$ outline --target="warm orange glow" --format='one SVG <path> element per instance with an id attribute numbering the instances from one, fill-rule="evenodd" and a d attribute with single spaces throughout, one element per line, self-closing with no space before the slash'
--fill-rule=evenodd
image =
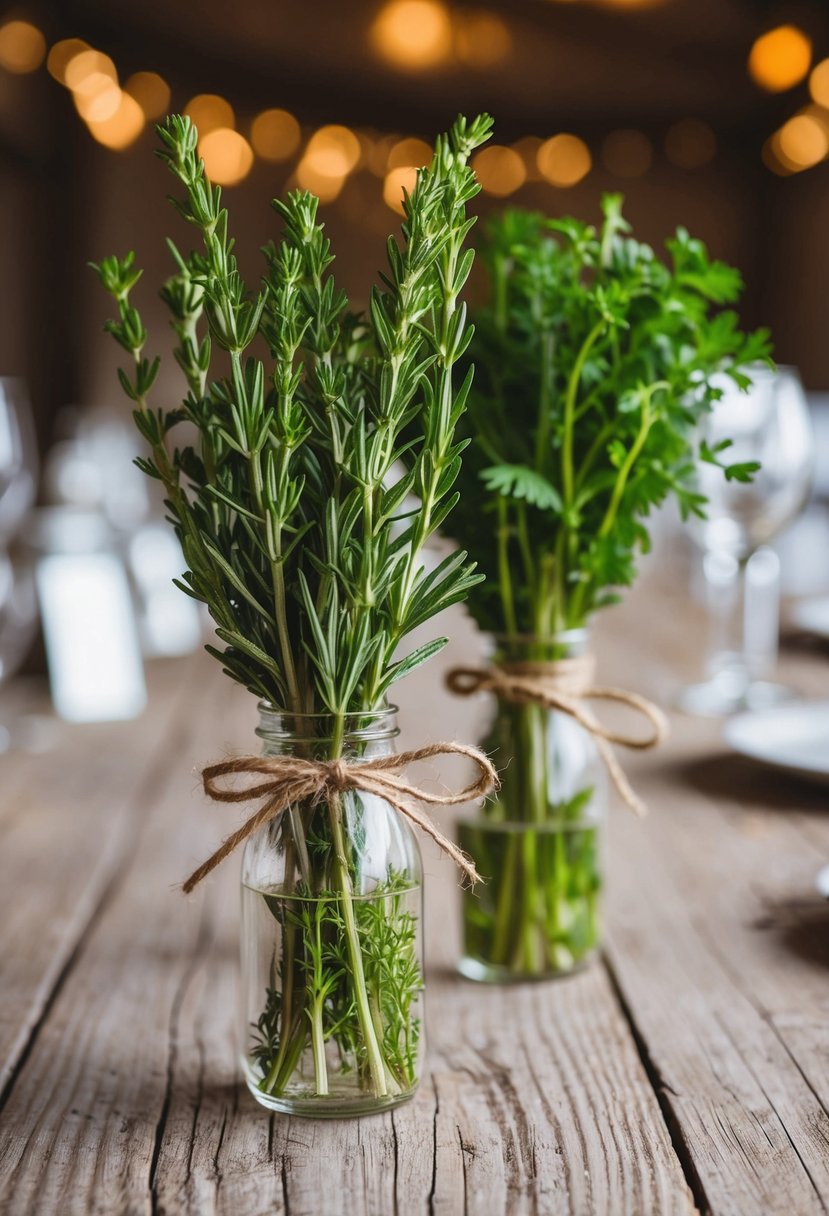
<path id="1" fill-rule="evenodd" d="M 417 169 L 412 166 L 400 166 L 389 171 L 385 178 L 383 189 L 383 197 L 386 204 L 394 211 L 401 215 L 404 213 L 403 202 L 404 191 L 410 195 L 414 190 L 417 179 Z"/>
<path id="2" fill-rule="evenodd" d="M 513 193 L 523 185 L 526 179 L 526 170 L 521 156 L 512 148 L 500 145 L 488 145 L 472 159 L 472 167 L 484 191 L 498 197 L 504 197 Z"/>
<path id="3" fill-rule="evenodd" d="M 395 134 L 388 134 L 369 140 L 365 155 L 366 166 L 372 174 L 378 177 L 385 177 L 391 152 L 401 141 L 400 136 Z"/>
<path id="4" fill-rule="evenodd" d="M 251 129 L 251 142 L 256 153 L 265 160 L 276 162 L 283 161 L 290 158 L 298 148 L 301 137 L 301 130 L 298 122 L 292 114 L 282 109 L 271 108 L 261 112 L 253 121 Z"/>
<path id="5" fill-rule="evenodd" d="M 801 113 L 791 118 L 782 126 L 777 134 L 774 148 L 785 166 L 797 171 L 811 167 L 823 160 L 829 152 L 829 140 L 826 129 L 816 117 L 807 113 Z"/>
<path id="6" fill-rule="evenodd" d="M 114 62 L 110 57 L 98 51 L 88 49 L 80 52 L 71 58 L 65 67 L 64 82 L 73 93 L 80 96 L 93 97 L 113 84 L 117 85 L 118 77 Z"/>
<path id="7" fill-rule="evenodd" d="M 0 27 L 0 66 L 13 74 L 25 74 L 35 71 L 42 63 L 46 54 L 46 44 L 44 36 L 38 28 L 28 22 L 20 20 L 11 20 Z"/>
<path id="8" fill-rule="evenodd" d="M 371 29 L 371 39 L 375 49 L 382 57 L 397 67 L 416 71 L 433 67 L 443 62 L 450 56 L 452 48 L 452 26 L 448 10 L 439 0 L 390 0 L 380 12 Z"/>
<path id="9" fill-rule="evenodd" d="M 591 156 L 587 145 L 575 135 L 563 133 L 546 140 L 537 151 L 537 166 L 542 176 L 555 187 L 571 187 L 583 179 L 589 172 L 592 166 Z"/>
<path id="10" fill-rule="evenodd" d="M 819 105 L 829 108 L 829 59 L 825 59 L 812 70 L 809 80 L 809 87 L 812 98 Z"/>
<path id="11" fill-rule="evenodd" d="M 73 97 L 77 111 L 88 123 L 101 123 L 115 116 L 121 106 L 122 98 L 122 91 L 116 83 L 101 74 L 96 74 L 96 88 L 92 91 L 76 92 Z"/>
<path id="12" fill-rule="evenodd" d="M 508 28 L 504 21 L 494 13 L 480 12 L 458 13 L 455 19 L 455 48 L 459 58 L 465 63 L 475 68 L 490 67 L 504 59 L 510 52 L 512 45 L 512 39 Z"/>
<path id="13" fill-rule="evenodd" d="M 134 142 L 142 132 L 144 125 L 144 114 L 137 101 L 128 94 L 120 91 L 120 99 L 117 109 L 106 118 L 99 121 L 87 119 L 90 132 L 97 141 L 105 146 L 114 150 L 123 150 Z"/>
<path id="14" fill-rule="evenodd" d="M 779 132 L 765 141 L 762 150 L 762 159 L 767 168 L 779 176 L 787 176 L 796 171 L 792 166 L 783 163 L 783 159 L 779 144 Z"/>
<path id="15" fill-rule="evenodd" d="M 665 0 L 603 0 L 604 4 L 613 8 L 628 9 L 632 10 L 637 9 L 653 8 L 665 2 Z"/>
<path id="16" fill-rule="evenodd" d="M 603 142 L 601 151 L 603 163 L 609 172 L 619 177 L 634 178 L 644 175 L 651 166 L 653 158 L 653 150 L 650 140 L 641 132 L 631 129 L 620 129 L 609 134 Z"/>
<path id="17" fill-rule="evenodd" d="M 318 173 L 311 162 L 304 156 L 297 167 L 296 173 L 297 183 L 303 189 L 310 191 L 318 197 L 322 203 L 332 202 L 338 197 L 342 190 L 346 179 L 345 175 L 335 176 Z"/>
<path id="18" fill-rule="evenodd" d="M 66 83 L 65 76 L 66 68 L 71 61 L 82 52 L 90 49 L 89 44 L 80 39 L 71 38 L 59 41 L 51 47 L 46 62 L 47 70 L 61 85 Z"/>
<path id="19" fill-rule="evenodd" d="M 538 136 L 524 136 L 512 145 L 513 150 L 522 158 L 526 175 L 526 181 L 537 181 L 542 178 L 537 165 L 538 153 L 543 141 Z"/>
<path id="20" fill-rule="evenodd" d="M 712 161 L 717 152 L 717 142 L 715 133 L 708 124 L 696 119 L 689 118 L 681 120 L 671 126 L 665 135 L 665 151 L 668 158 L 672 163 L 682 168 L 692 169 L 698 168 Z"/>
<path id="21" fill-rule="evenodd" d="M 303 157 L 303 162 L 310 173 L 323 177 L 338 179 L 344 179 L 358 164 L 361 154 L 361 146 L 358 138 L 349 128 L 337 125 L 327 125 L 316 131 L 309 141 Z"/>
<path id="22" fill-rule="evenodd" d="M 812 47 L 810 39 L 797 27 L 790 25 L 782 25 L 760 36 L 753 44 L 748 61 L 749 73 L 757 85 L 770 92 L 780 92 L 795 87 L 806 75 L 811 64 Z"/>
<path id="23" fill-rule="evenodd" d="M 225 186 L 232 186 L 243 180 L 251 170 L 254 160 L 253 150 L 247 140 L 239 133 L 228 127 L 221 127 L 211 130 L 199 139 L 199 151 L 204 161 L 207 175 L 214 183 Z"/>
<path id="24" fill-rule="evenodd" d="M 219 129 L 233 129 L 235 125 L 235 116 L 232 106 L 223 98 L 214 94 L 200 94 L 192 98 L 184 108 L 184 114 L 189 117 L 198 130 L 200 141 L 209 133 Z"/>
<path id="25" fill-rule="evenodd" d="M 394 144 L 388 154 L 386 166 L 388 170 L 405 167 L 419 167 L 427 165 L 432 161 L 433 151 L 431 146 L 423 140 L 416 138 L 406 138 Z"/>
<path id="26" fill-rule="evenodd" d="M 146 71 L 140 71 L 133 74 L 127 81 L 124 88 L 139 104 L 148 120 L 160 118 L 168 112 L 170 104 L 171 92 L 169 85 L 161 76 L 154 72 Z"/>

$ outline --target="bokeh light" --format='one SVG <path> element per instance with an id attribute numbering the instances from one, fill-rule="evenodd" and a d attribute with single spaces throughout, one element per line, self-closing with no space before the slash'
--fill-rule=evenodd
<path id="1" fill-rule="evenodd" d="M 829 152 L 829 138 L 823 124 L 814 116 L 807 113 L 800 113 L 788 120 L 779 130 L 775 144 L 775 150 L 785 166 L 797 171 L 811 167 L 823 160 Z"/>
<path id="2" fill-rule="evenodd" d="M 121 106 L 122 98 L 122 91 L 116 83 L 102 75 L 96 75 L 96 88 L 74 93 L 73 98 L 77 111 L 87 123 L 101 123 L 115 116 Z"/>
<path id="3" fill-rule="evenodd" d="M 416 71 L 435 67 L 451 56 L 453 37 L 452 25 L 448 9 L 438 0 L 390 0 L 379 13 L 371 28 L 371 41 L 377 53 L 396 67 Z"/>
<path id="4" fill-rule="evenodd" d="M 317 172 L 312 163 L 308 162 L 307 158 L 303 157 L 297 167 L 296 174 L 297 184 L 303 189 L 311 191 L 324 203 L 332 202 L 340 195 L 346 179 L 346 175 L 334 176 Z"/>
<path id="5" fill-rule="evenodd" d="M 383 197 L 386 204 L 394 211 L 400 215 L 404 214 L 403 200 L 405 192 L 410 195 L 414 190 L 417 179 L 417 169 L 412 166 L 400 166 L 389 171 L 384 180 Z"/>
<path id="6" fill-rule="evenodd" d="M 689 118 L 678 121 L 669 128 L 665 137 L 665 154 L 671 162 L 681 168 L 694 169 L 709 163 L 714 159 L 717 149 L 716 135 L 708 124 L 698 119 Z"/>
<path id="7" fill-rule="evenodd" d="M 217 94 L 200 94 L 193 97 L 184 108 L 184 113 L 189 117 L 198 130 L 200 141 L 208 134 L 216 130 L 225 129 L 233 129 L 235 125 L 235 117 L 233 109 L 229 102 Z"/>
<path id="8" fill-rule="evenodd" d="M 508 27 L 501 17 L 492 12 L 458 12 L 454 22 L 455 48 L 458 58 L 464 63 L 475 68 L 485 68 L 490 67 L 506 58 L 512 47 L 512 38 Z"/>
<path id="9" fill-rule="evenodd" d="M 758 37 L 751 49 L 748 62 L 749 74 L 760 87 L 770 92 L 780 92 L 790 89 L 802 81 L 809 70 L 812 53 L 811 40 L 798 27 L 791 25 L 781 25 Z"/>
<path id="10" fill-rule="evenodd" d="M 257 155 L 270 162 L 279 162 L 289 159 L 298 149 L 301 139 L 301 130 L 297 119 L 285 109 L 272 108 L 263 111 L 254 118 L 251 128 L 251 142 Z"/>
<path id="11" fill-rule="evenodd" d="M 537 181 L 542 179 L 538 167 L 538 154 L 543 142 L 538 136 L 525 136 L 513 143 L 512 148 L 522 159 L 524 165 L 527 181 Z"/>
<path id="12" fill-rule="evenodd" d="M 87 120 L 89 129 L 96 141 L 113 150 L 122 150 L 130 146 L 140 136 L 145 124 L 144 113 L 137 101 L 128 94 L 119 90 L 119 103 L 114 112 L 103 119 L 95 121 L 91 118 Z"/>
<path id="13" fill-rule="evenodd" d="M 537 165 L 542 176 L 552 185 L 563 188 L 574 186 L 590 172 L 592 162 L 588 146 L 578 137 L 568 133 L 561 133 L 545 141 L 538 150 Z"/>
<path id="14" fill-rule="evenodd" d="M 811 73 L 809 80 L 809 87 L 812 98 L 819 105 L 829 108 L 829 57 L 817 64 Z"/>
<path id="15" fill-rule="evenodd" d="M 307 170 L 318 176 L 343 180 L 358 164 L 361 156 L 361 145 L 355 133 L 346 127 L 338 125 L 329 125 L 319 128 L 312 136 L 305 150 L 303 161 Z"/>
<path id="16" fill-rule="evenodd" d="M 215 183 L 224 186 L 232 186 L 242 181 L 249 174 L 254 162 L 253 150 L 247 140 L 239 133 L 229 127 L 221 127 L 210 130 L 199 139 L 199 152 L 203 159 L 208 177 Z"/>
<path id="17" fill-rule="evenodd" d="M 426 141 L 416 138 L 406 138 L 395 143 L 389 150 L 385 168 L 389 170 L 404 167 L 421 167 L 430 163 L 433 155 L 433 149 Z"/>
<path id="18" fill-rule="evenodd" d="M 497 197 L 504 197 L 513 193 L 523 185 L 526 179 L 526 170 L 521 156 L 512 148 L 501 145 L 487 145 L 472 159 L 472 167 L 484 191 Z"/>
<path id="19" fill-rule="evenodd" d="M 73 56 L 66 65 L 64 72 L 64 83 L 77 96 L 91 97 L 100 92 L 109 85 L 118 83 L 118 77 L 114 62 L 109 56 L 92 49 L 85 49 Z"/>
<path id="20" fill-rule="evenodd" d="M 399 134 L 390 133 L 371 138 L 365 152 L 366 166 L 371 173 L 378 177 L 385 177 L 391 152 L 398 143 L 402 142 Z"/>
<path id="21" fill-rule="evenodd" d="M 126 82 L 124 88 L 140 105 L 147 120 L 159 119 L 168 112 L 170 106 L 171 92 L 169 85 L 159 74 L 149 71 L 140 71 L 133 74 Z"/>
<path id="22" fill-rule="evenodd" d="M 66 84 L 65 74 L 69 63 L 83 51 L 91 49 L 86 41 L 76 38 L 71 38 L 56 42 L 49 51 L 46 63 L 48 72 L 61 84 Z"/>
<path id="23" fill-rule="evenodd" d="M 653 159 L 653 148 L 651 142 L 642 132 L 632 129 L 619 129 L 609 134 L 602 143 L 601 153 L 604 166 L 613 175 L 626 178 L 634 178 L 644 175 L 651 166 Z"/>
<path id="24" fill-rule="evenodd" d="M 0 66 L 13 74 L 26 74 L 35 71 L 42 63 L 46 55 L 46 41 L 40 30 L 29 22 L 21 20 L 11 20 L 0 26 Z"/>

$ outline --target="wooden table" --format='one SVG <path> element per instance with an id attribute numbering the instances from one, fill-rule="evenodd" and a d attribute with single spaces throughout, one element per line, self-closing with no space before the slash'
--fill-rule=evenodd
<path id="1" fill-rule="evenodd" d="M 471 985 L 452 973 L 457 944 L 454 874 L 428 851 L 429 1055 L 426 1077 L 414 1101 L 385 1116 L 334 1123 L 270 1116 L 254 1103 L 237 1075 L 235 1036 L 237 924 L 236 864 L 232 862 L 186 901 L 174 886 L 229 828 L 233 811 L 203 802 L 194 768 L 228 751 L 251 747 L 252 704 L 203 658 L 152 671 L 152 709 L 138 723 L 85 728 L 60 727 L 50 752 L 2 756 L 0 905 L 2 1112 L 0 1209 L 4 1214 L 228 1213 L 234 1216 L 548 1213 L 798 1215 L 826 1212 L 829 1199 L 829 911 L 815 894 L 815 872 L 829 860 L 828 795 L 728 756 L 715 723 L 676 718 L 672 740 L 659 753 L 630 759 L 627 769 L 653 810 L 643 823 L 616 807 L 611 817 L 609 935 L 602 962 L 566 981 L 501 989 Z M 648 592 L 604 620 L 600 648 L 606 677 L 663 697 L 692 666 L 701 641 L 684 602 Z M 407 744 L 474 732 L 483 709 L 453 704 L 428 667 L 403 687 Z M 784 673 L 814 693 L 826 688 L 829 664 L 811 650 L 788 656 Z M 478 645 L 464 625 L 449 659 L 474 659 Z"/>

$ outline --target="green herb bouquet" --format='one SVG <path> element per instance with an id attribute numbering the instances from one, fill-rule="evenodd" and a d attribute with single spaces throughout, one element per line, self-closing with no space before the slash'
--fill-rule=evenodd
<path id="1" fill-rule="evenodd" d="M 198 252 L 183 254 L 169 242 L 175 270 L 160 292 L 170 313 L 187 394 L 176 408 L 157 407 L 150 398 L 160 362 L 144 355 L 147 334 L 130 296 L 140 276 L 132 256 L 105 259 L 96 269 L 119 309 L 108 329 L 132 359 L 120 379 L 151 452 L 140 467 L 159 481 L 188 566 L 180 586 L 210 609 L 219 645 L 208 647 L 229 674 L 259 697 L 264 756 L 238 758 L 205 769 L 205 791 L 218 800 L 260 802 L 259 810 L 184 884 L 187 891 L 243 840 L 244 1068 L 257 1100 L 275 1109 L 327 1115 L 372 1110 L 398 1102 L 414 1091 L 421 1059 L 420 868 L 412 821 L 431 833 L 474 878 L 472 865 L 415 806 L 419 791 L 402 781 L 401 769 L 413 757 L 461 750 L 477 761 L 481 777 L 467 791 L 430 801 L 457 801 L 490 788 L 495 772 L 476 749 L 441 744 L 401 758 L 393 755 L 394 712 L 386 700 L 391 685 L 442 649 L 445 638 L 401 650 L 409 633 L 467 594 L 481 578 L 462 551 L 428 569 L 423 548 L 456 504 L 463 441 L 456 433 L 471 386 L 471 370 L 458 388 L 452 375 L 472 336 L 460 295 L 472 264 L 466 207 L 478 189 L 467 158 L 489 136 L 490 119 L 457 120 L 406 200 L 401 242 L 389 238 L 387 267 L 364 315 L 353 312 L 331 274 L 332 255 L 311 193 L 297 192 L 272 203 L 282 222 L 281 240 L 266 247 L 262 284 L 252 291 L 241 279 L 220 190 L 207 180 L 190 120 L 174 116 L 159 128 L 161 156 L 184 191 L 173 204 L 200 239 Z M 184 422 L 189 441 L 175 447 L 169 436 Z"/>
<path id="2" fill-rule="evenodd" d="M 456 672 L 450 682 L 460 694 L 487 687 L 498 694 L 499 714 L 492 740 L 504 783 L 486 818 L 463 833 L 489 883 L 465 902 L 466 972 L 480 979 L 534 976 L 570 970 L 588 956 L 598 943 L 598 820 L 606 769 L 631 806 L 640 807 L 608 744 L 641 742 L 603 732 L 587 703 L 595 695 L 586 630 L 595 612 L 612 603 L 635 578 L 637 554 L 648 550 L 647 518 L 652 509 L 673 497 L 683 515 L 703 513 L 705 502 L 694 486 L 697 459 L 721 465 L 725 478 L 748 480 L 754 466 L 727 464 L 725 443 L 714 450 L 697 442 L 698 424 L 721 396 L 722 373 L 747 389 L 751 363 L 769 358 L 767 333 L 742 334 L 731 305 L 742 291 L 738 271 L 710 259 L 703 244 L 681 229 L 667 243 L 667 260 L 631 237 L 619 196 L 605 196 L 599 230 L 573 218 L 554 220 L 511 209 L 488 222 L 479 251 L 490 281 L 488 303 L 474 315 L 476 331 L 469 353 L 477 368 L 465 424 L 473 440 L 460 477 L 461 497 L 451 528 L 488 578 L 472 590 L 468 605 L 478 625 L 496 638 L 495 665 L 487 672 Z M 655 742 L 662 732 L 662 716 L 639 698 L 603 691 L 651 717 Z"/>

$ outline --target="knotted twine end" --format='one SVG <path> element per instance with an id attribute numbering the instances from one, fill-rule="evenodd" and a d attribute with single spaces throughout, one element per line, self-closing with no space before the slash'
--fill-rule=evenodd
<path id="1" fill-rule="evenodd" d="M 633 790 L 611 746 L 615 744 L 631 749 L 643 750 L 658 746 L 667 736 L 669 729 L 667 718 L 659 707 L 644 697 L 626 690 L 594 685 L 595 659 L 591 653 L 550 662 L 527 662 L 505 663 L 484 669 L 470 668 L 454 668 L 446 676 L 447 687 L 459 696 L 469 696 L 479 691 L 491 691 L 502 700 L 517 704 L 533 704 L 564 713 L 573 718 L 593 737 L 600 755 L 619 794 L 628 807 L 641 817 L 648 813 L 646 804 Z M 629 735 L 604 727 L 586 703 L 590 700 L 613 701 L 627 706 L 642 715 L 651 724 L 651 733 L 643 737 Z"/>
<path id="2" fill-rule="evenodd" d="M 339 759 L 320 761 L 294 756 L 241 756 L 208 766 L 202 772 L 204 792 L 211 800 L 229 803 L 259 801 L 261 806 L 183 883 L 183 893 L 188 894 L 252 833 L 295 803 L 319 804 L 350 790 L 373 794 L 383 799 L 433 839 L 458 867 L 472 885 L 482 880 L 471 858 L 440 831 L 429 816 L 417 807 L 417 801 L 439 806 L 455 805 L 485 796 L 499 786 L 497 772 L 488 757 L 477 748 L 462 743 L 441 743 L 398 754 L 349 763 Z M 435 794 L 406 782 L 401 774 L 412 763 L 441 755 L 462 755 L 471 760 L 478 769 L 478 778 L 456 793 Z M 240 776 L 264 777 L 260 782 L 238 786 L 222 784 L 222 778 Z"/>

